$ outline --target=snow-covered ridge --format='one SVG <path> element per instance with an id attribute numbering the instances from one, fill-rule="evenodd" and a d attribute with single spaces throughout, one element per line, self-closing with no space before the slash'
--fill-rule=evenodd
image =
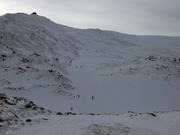
<path id="1" fill-rule="evenodd" d="M 72 39 L 68 37 L 64 26 L 58 25 L 48 19 L 47 18 L 35 15 L 28 15 L 20 13 L 18 14 L 7 14 L 3 16 L 2 15 L 0 20 L 1 38 L 1 44 L 7 44 L 12 47 L 18 48 L 19 50 L 23 49 L 23 53 L 27 53 L 24 51 L 34 51 L 38 53 L 48 55 L 48 57 L 55 57 L 59 55 L 63 55 L 64 57 L 68 54 L 73 56 L 73 55 L 77 54 L 77 52 L 75 44 L 72 45 Z"/>

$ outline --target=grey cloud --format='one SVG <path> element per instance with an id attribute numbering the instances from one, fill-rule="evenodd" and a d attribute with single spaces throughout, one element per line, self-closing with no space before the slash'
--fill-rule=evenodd
<path id="1" fill-rule="evenodd" d="M 68 25 L 73 27 L 86 28 L 92 27 L 94 28 L 98 27 L 99 28 L 113 30 L 122 32 L 126 33 L 139 34 L 153 34 L 157 35 L 159 34 L 180 36 L 180 30 L 179 26 L 180 22 L 180 7 L 179 9 L 180 1 L 178 0 L 19 0 L 15 1 L 9 0 L 1 0 L 0 4 L 6 4 L 5 12 L 24 12 L 29 13 L 36 10 L 39 14 L 44 15 L 61 24 Z M 0 14 L 2 14 L 1 11 L 0 9 Z"/>

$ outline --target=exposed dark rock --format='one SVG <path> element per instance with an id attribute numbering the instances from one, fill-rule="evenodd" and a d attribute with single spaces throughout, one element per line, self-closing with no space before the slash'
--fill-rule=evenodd
<path id="1" fill-rule="evenodd" d="M 61 112 L 57 112 L 56 115 L 63 115 L 63 113 Z"/>
<path id="2" fill-rule="evenodd" d="M 30 119 L 26 119 L 26 123 L 27 122 L 29 123 L 33 121 Z"/>
<path id="3" fill-rule="evenodd" d="M 7 99 L 6 94 L 4 93 L 0 93 L 0 100 L 4 100 Z"/>
<path id="4" fill-rule="evenodd" d="M 148 113 L 146 114 L 150 115 L 154 117 L 157 117 L 157 115 L 153 113 Z"/>
<path id="5" fill-rule="evenodd" d="M 0 58 L 3 62 L 4 61 L 7 59 L 7 55 L 3 54 L 1 54 Z"/>
<path id="6" fill-rule="evenodd" d="M 87 113 L 90 115 L 94 116 L 96 114 L 92 113 Z"/>
<path id="7" fill-rule="evenodd" d="M 25 58 L 23 57 L 21 61 L 24 63 L 29 63 L 31 61 L 27 58 Z"/>
<path id="8" fill-rule="evenodd" d="M 76 115 L 76 113 L 68 112 L 67 111 L 66 115 Z"/>
<path id="9" fill-rule="evenodd" d="M 147 56 L 149 57 L 145 58 L 145 60 L 154 61 L 157 59 L 155 56 Z"/>
<path id="10" fill-rule="evenodd" d="M 53 59 L 56 61 L 59 61 L 59 59 L 57 58 Z"/>
<path id="11" fill-rule="evenodd" d="M 0 123 L 4 122 L 4 119 L 0 118 Z"/>
<path id="12" fill-rule="evenodd" d="M 29 103 L 25 105 L 25 107 L 26 109 L 31 108 L 36 105 L 31 101 Z"/>
<path id="13" fill-rule="evenodd" d="M 13 102 L 13 100 L 11 101 L 7 99 L 4 100 L 6 104 L 11 105 L 16 105 L 16 102 Z"/>
<path id="14" fill-rule="evenodd" d="M 39 57 L 41 55 L 35 52 L 34 54 L 33 52 L 33 55 Z"/>
<path id="15" fill-rule="evenodd" d="M 48 70 L 48 72 L 53 73 L 57 72 L 53 70 Z"/>
<path id="16" fill-rule="evenodd" d="M 42 120 L 49 120 L 46 118 L 42 118 Z"/>
<path id="17" fill-rule="evenodd" d="M 14 51 L 12 51 L 12 54 L 16 54 L 16 52 Z"/>
<path id="18" fill-rule="evenodd" d="M 2 54 L 1 57 L 6 58 L 7 58 L 7 55 Z"/>

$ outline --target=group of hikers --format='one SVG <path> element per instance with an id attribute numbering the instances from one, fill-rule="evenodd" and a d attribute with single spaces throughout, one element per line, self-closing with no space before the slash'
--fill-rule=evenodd
<path id="1" fill-rule="evenodd" d="M 91 96 L 91 99 L 94 100 L 94 96 Z M 77 97 L 80 98 L 80 95 L 78 93 Z M 71 107 L 70 110 L 73 111 L 73 107 Z"/>
<path id="2" fill-rule="evenodd" d="M 80 95 L 78 93 L 77 97 L 80 98 Z M 91 96 L 92 101 L 94 98 L 94 96 Z M 74 95 L 74 97 L 75 97 L 75 96 Z"/>

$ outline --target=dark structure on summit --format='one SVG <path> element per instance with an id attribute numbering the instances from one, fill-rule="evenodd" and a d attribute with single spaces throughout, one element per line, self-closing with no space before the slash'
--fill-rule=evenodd
<path id="1" fill-rule="evenodd" d="M 31 15 L 37 15 L 37 13 L 36 12 L 32 12 Z"/>

